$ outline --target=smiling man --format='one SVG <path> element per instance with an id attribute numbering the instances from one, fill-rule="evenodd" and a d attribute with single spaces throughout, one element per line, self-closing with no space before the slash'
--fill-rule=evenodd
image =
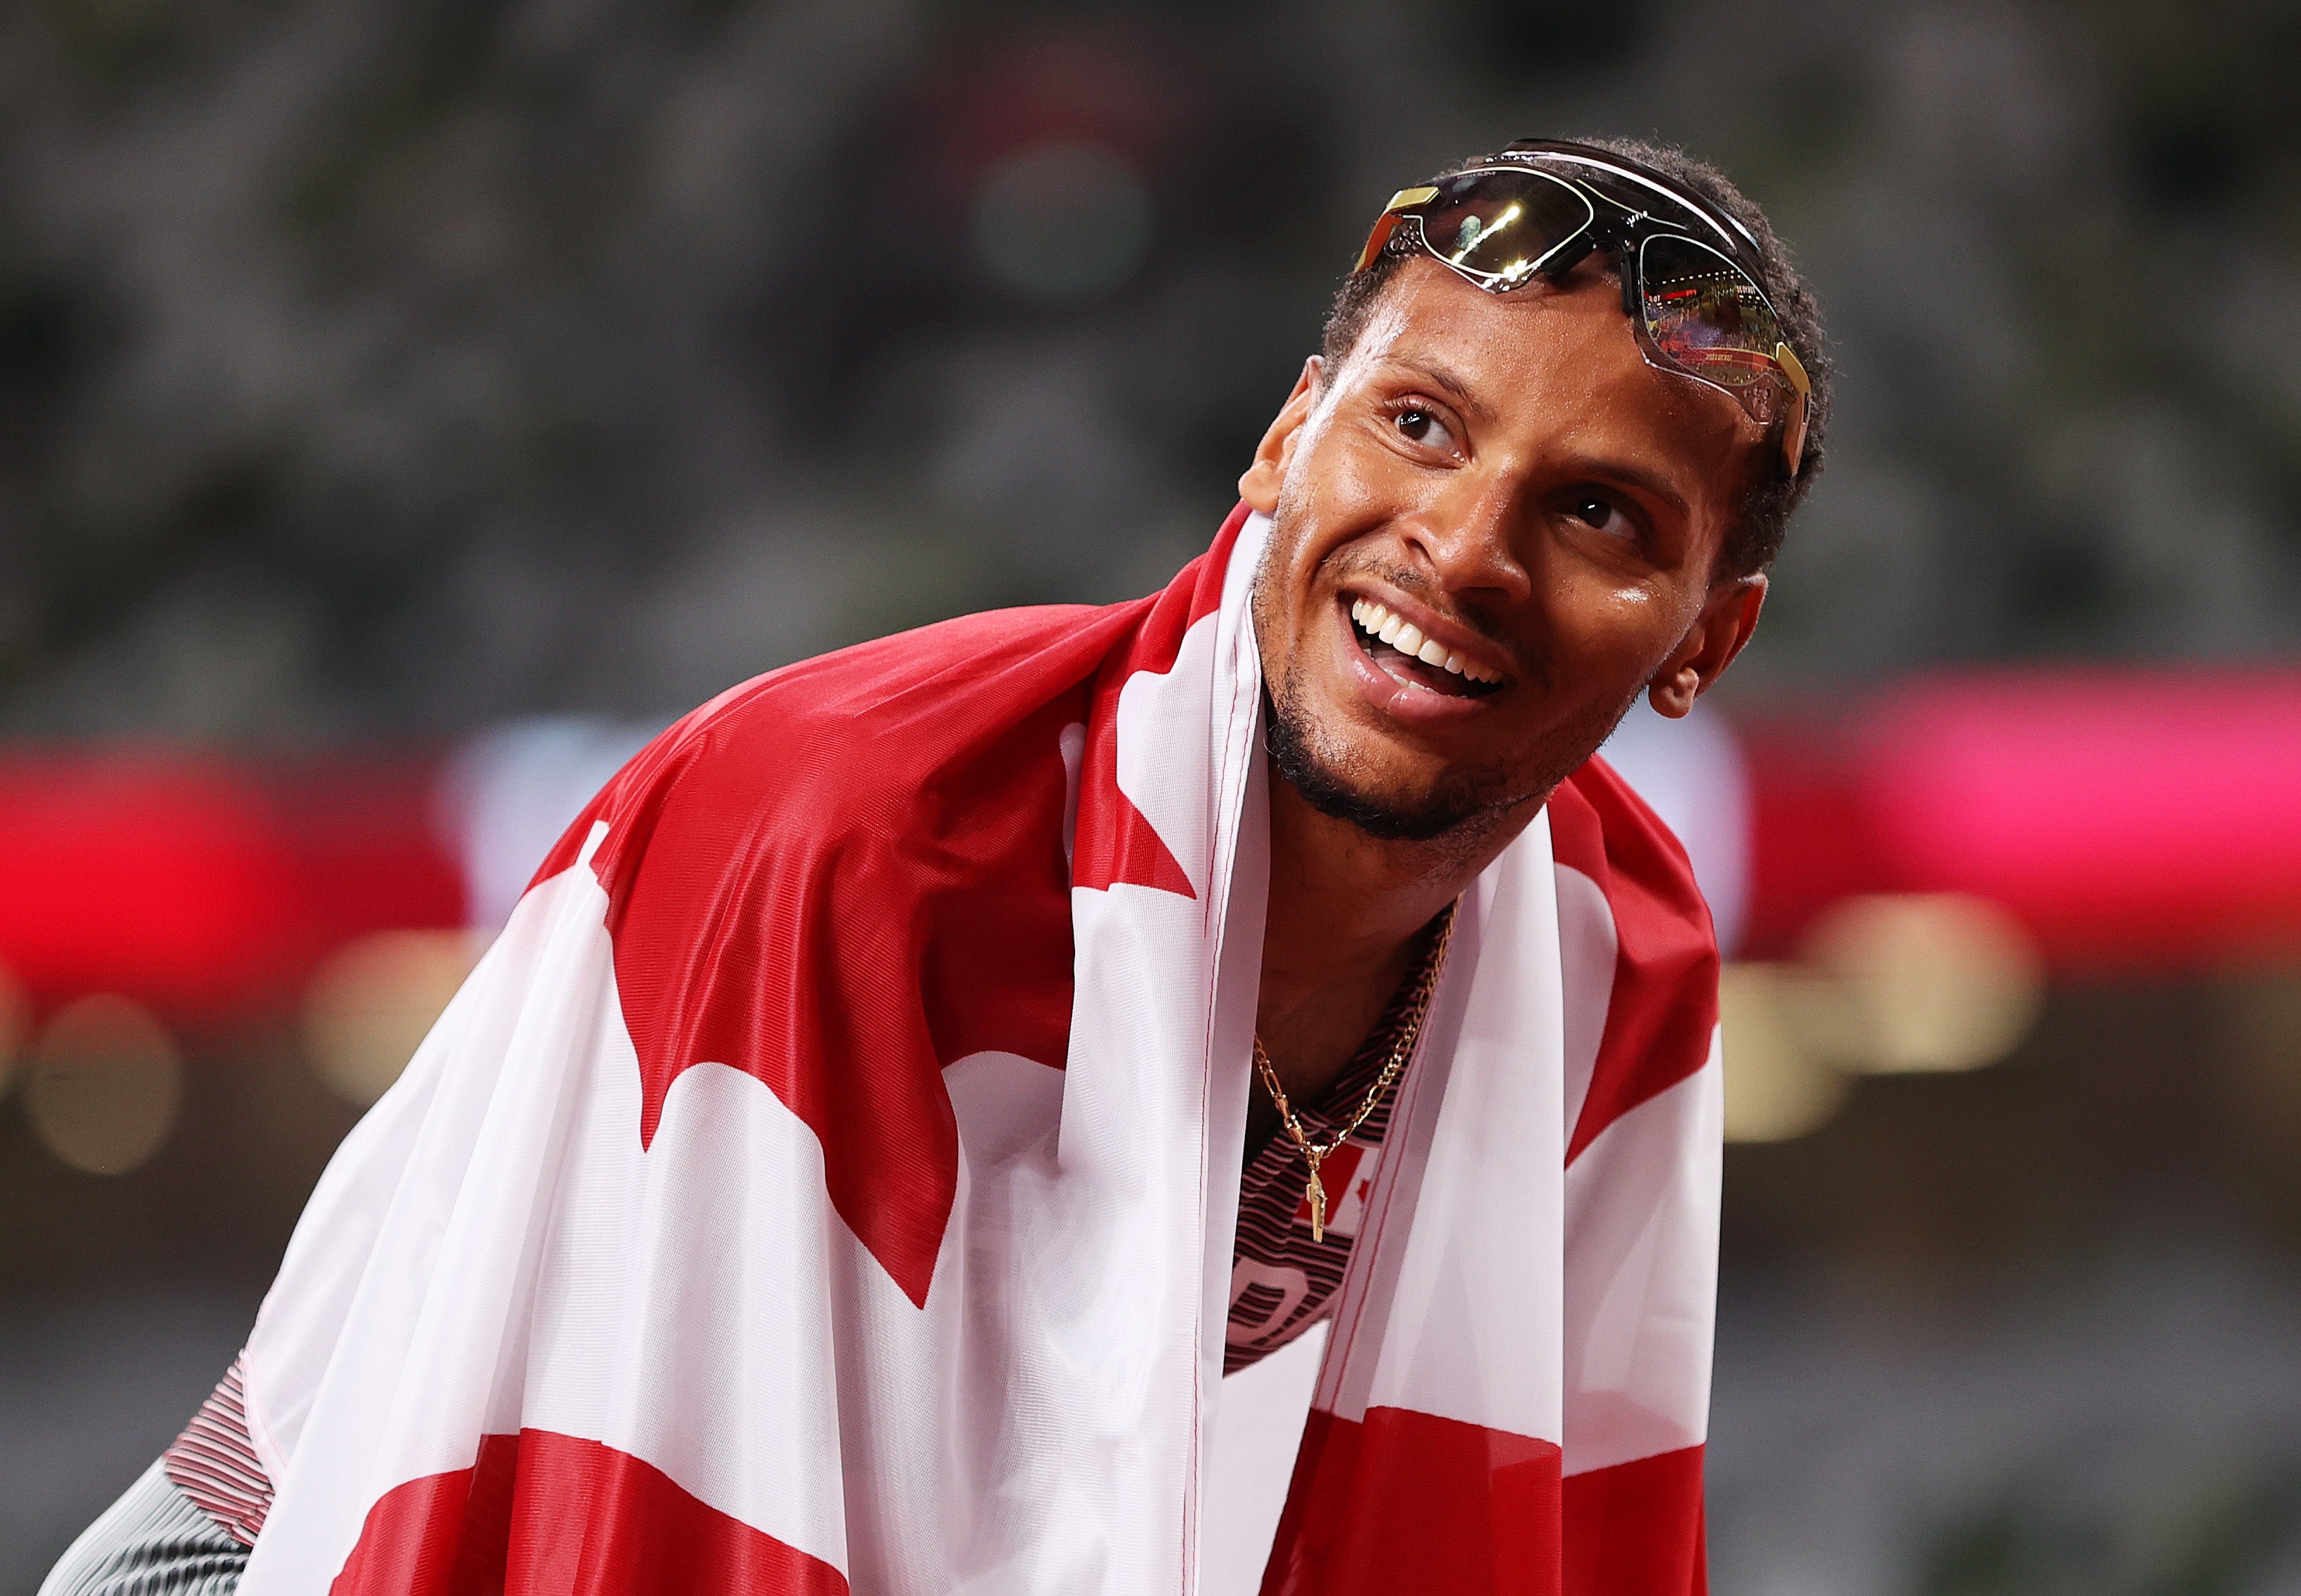
<path id="1" fill-rule="evenodd" d="M 1788 514 L 1817 471 L 1827 381 L 1813 305 L 1760 215 L 1711 169 L 1647 146 L 1527 143 L 1398 196 L 1385 212 L 1213 548 L 1161 595 L 1132 605 L 976 616 L 795 665 L 723 694 L 640 755 L 568 831 L 472 982 L 323 1178 L 239 1362 L 174 1448 L 67 1557 L 49 1592 L 1142 1592 L 1201 1589 L 1203 1492 L 1222 1379 L 1326 1320 L 1335 1324 L 1263 1589 L 1270 1596 L 1446 1591 L 1677 1596 L 1703 1586 L 1700 1481 L 1714 1283 L 1719 1123 L 1714 947 L 1682 852 L 1594 752 L 1637 696 L 1681 716 L 1749 639 Z"/>
<path id="2" fill-rule="evenodd" d="M 1394 200 L 1342 295 L 1326 336 L 1241 483 L 1248 503 L 1275 521 L 1253 606 L 1271 707 L 1273 868 L 1259 1032 L 1277 1080 L 1296 1098 L 1322 1098 L 1389 1001 L 1431 918 L 1464 890 L 1576 772 L 1609 802 L 1625 795 L 1593 755 L 1637 696 L 1681 718 L 1751 637 L 1787 514 L 1818 470 L 1820 403 L 1794 340 L 1820 369 L 1818 315 L 1763 220 L 1714 170 L 1647 146 L 1529 143 Z M 1276 1107 L 1261 1107 L 1250 1127 L 1275 1127 Z"/>

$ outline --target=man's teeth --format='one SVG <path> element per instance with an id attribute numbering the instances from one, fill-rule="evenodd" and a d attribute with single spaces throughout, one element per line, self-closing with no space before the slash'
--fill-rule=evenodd
<path id="1" fill-rule="evenodd" d="M 1368 599 L 1358 598 L 1351 605 L 1351 616 L 1361 629 L 1402 653 L 1481 684 L 1500 683 L 1501 675 L 1473 662 L 1426 637 L 1418 629 L 1383 606 Z"/>

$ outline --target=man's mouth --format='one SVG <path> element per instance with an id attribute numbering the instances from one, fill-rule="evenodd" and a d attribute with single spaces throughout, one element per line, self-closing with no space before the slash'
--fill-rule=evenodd
<path id="1" fill-rule="evenodd" d="M 1506 683 L 1500 673 L 1425 636 L 1418 627 L 1375 600 L 1357 597 L 1350 601 L 1349 614 L 1358 644 L 1377 667 L 1394 679 L 1452 697 L 1481 698 L 1500 690 Z"/>

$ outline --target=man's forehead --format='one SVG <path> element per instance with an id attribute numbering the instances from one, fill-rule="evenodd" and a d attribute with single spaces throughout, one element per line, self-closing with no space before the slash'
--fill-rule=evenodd
<path id="1" fill-rule="evenodd" d="M 1568 397 L 1586 401 L 1604 415 L 1632 425 L 1761 445 L 1763 436 L 1729 396 L 1694 380 L 1647 362 L 1620 305 L 1619 284 L 1611 271 L 1586 261 L 1560 285 L 1540 282 L 1502 296 L 1482 291 L 1434 262 L 1408 261 L 1377 301 L 1346 363 L 1341 383 L 1409 373 L 1421 376 L 1474 418 L 1494 420 Z"/>

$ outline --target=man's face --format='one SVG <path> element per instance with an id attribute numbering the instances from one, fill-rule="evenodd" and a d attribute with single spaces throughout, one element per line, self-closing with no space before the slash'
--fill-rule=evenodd
<path id="1" fill-rule="evenodd" d="M 1639 692 L 1652 688 L 1658 709 L 1681 715 L 1747 638 L 1762 596 L 1763 578 L 1711 580 L 1719 552 L 1765 445 L 1762 432 L 1726 394 L 1645 363 L 1621 309 L 1618 282 L 1594 258 L 1564 280 L 1494 297 L 1420 259 L 1403 263 L 1340 369 L 1306 374 L 1241 484 L 1250 505 L 1272 515 L 1276 531 L 1253 596 L 1258 638 L 1276 714 L 1271 741 L 1283 774 L 1310 800 L 1383 836 L 1434 837 L 1477 818 L 1522 815 L 1588 757 Z"/>

